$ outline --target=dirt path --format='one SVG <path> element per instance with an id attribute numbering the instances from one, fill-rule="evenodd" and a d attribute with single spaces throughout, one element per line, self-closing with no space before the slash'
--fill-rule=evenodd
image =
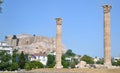
<path id="1" fill-rule="evenodd" d="M 24 71 L 3 71 L 5 72 L 1 71 L 0 72 L 1 73 L 120 73 L 120 69 L 89 69 L 85 68 L 81 69 L 56 69 L 50 68 L 52 69 L 49 68 L 47 69 L 35 69 L 28 71 L 22 70 Z"/>
<path id="2" fill-rule="evenodd" d="M 120 69 L 35 69 L 27 72 L 34 73 L 34 72 L 37 73 L 120 73 Z"/>

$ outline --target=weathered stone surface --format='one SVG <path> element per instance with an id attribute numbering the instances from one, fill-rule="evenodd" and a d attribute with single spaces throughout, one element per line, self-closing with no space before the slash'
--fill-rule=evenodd
<path id="1" fill-rule="evenodd" d="M 111 5 L 105 5 L 103 6 L 104 14 L 104 65 L 109 67 L 112 66 L 111 61 L 111 50 L 110 37 L 110 13 Z"/>
<path id="2" fill-rule="evenodd" d="M 56 18 L 56 25 L 57 23 L 56 28 L 56 63 L 55 68 L 63 68 L 62 64 L 61 63 L 62 49 L 62 19 L 60 18 Z"/>
<path id="3" fill-rule="evenodd" d="M 118 68 L 119 70 L 120 66 L 108 66 L 100 64 L 93 64 L 94 66 L 94 68 L 101 69 L 117 69 Z"/>
<path id="4" fill-rule="evenodd" d="M 78 63 L 79 64 L 75 66 L 78 68 L 86 68 L 87 63 L 85 61 L 81 61 Z"/>
<path id="5" fill-rule="evenodd" d="M 22 34 L 20 35 L 16 35 L 17 39 L 12 39 L 13 36 L 6 36 L 6 41 L 10 44 L 14 46 L 16 47 L 14 48 L 17 48 L 19 52 L 24 51 L 26 53 L 32 54 L 35 53 L 44 52 L 42 53 L 47 52 L 51 52 L 56 51 L 56 39 L 54 38 L 50 38 L 42 36 L 34 36 L 27 34 Z M 62 53 L 65 53 L 66 51 L 65 47 L 62 45 Z"/>
<path id="6" fill-rule="evenodd" d="M 93 67 L 99 69 L 103 69 L 108 68 L 104 65 L 100 64 L 93 64 L 95 66 Z"/>

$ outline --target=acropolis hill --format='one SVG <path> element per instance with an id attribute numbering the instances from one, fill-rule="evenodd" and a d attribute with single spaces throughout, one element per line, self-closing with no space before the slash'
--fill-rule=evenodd
<path id="1" fill-rule="evenodd" d="M 6 40 L 8 44 L 12 45 L 12 47 L 13 45 L 15 49 L 18 49 L 18 52 L 24 51 L 25 53 L 29 53 L 30 54 L 42 52 L 42 53 L 47 52 L 52 52 L 56 51 L 55 47 L 56 49 L 55 43 L 56 45 L 56 41 L 54 40 L 56 40 L 54 36 L 54 38 L 50 38 L 42 36 L 38 36 L 27 34 L 21 34 L 19 35 L 10 35 L 5 37 Z M 62 45 L 62 53 L 65 53 L 66 51 L 65 47 Z"/>

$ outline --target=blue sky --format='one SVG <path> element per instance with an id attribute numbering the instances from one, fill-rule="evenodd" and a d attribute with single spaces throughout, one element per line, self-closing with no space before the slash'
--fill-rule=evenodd
<path id="1" fill-rule="evenodd" d="M 55 18 L 61 17 L 63 19 L 63 23 L 62 27 L 63 31 L 62 38 L 63 43 L 67 49 L 71 49 L 76 53 L 82 55 L 86 54 L 94 57 L 97 56 L 103 57 L 103 10 L 102 5 L 106 4 L 110 4 L 112 5 L 111 14 L 111 40 L 112 56 L 120 56 L 120 10 L 120 0 L 4 0 L 4 2 L 2 5 L 3 10 L 1 11 L 4 13 L 0 14 L 0 39 L 1 41 L 4 40 L 5 35 L 11 35 L 24 34 L 22 33 L 29 34 L 33 34 L 51 37 L 55 37 L 56 35 L 56 25 Z"/>

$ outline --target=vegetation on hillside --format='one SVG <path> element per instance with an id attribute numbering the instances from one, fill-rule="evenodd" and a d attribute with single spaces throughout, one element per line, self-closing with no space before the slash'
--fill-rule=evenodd
<path id="1" fill-rule="evenodd" d="M 18 70 L 20 67 L 20 69 L 24 69 L 28 70 L 42 68 L 46 67 L 47 68 L 54 68 L 56 62 L 55 60 L 55 56 L 53 55 L 48 55 L 47 57 L 48 59 L 47 64 L 45 67 L 41 62 L 35 61 L 29 61 L 28 56 L 28 54 L 24 54 L 23 52 L 19 53 L 21 54 L 17 53 L 17 50 L 14 50 L 12 55 L 11 55 L 5 51 L 1 51 L 0 54 L 0 70 L 3 71 L 7 70 L 10 71 Z M 61 60 L 62 58 L 62 64 L 64 68 L 75 68 L 75 64 L 76 66 L 79 62 L 79 61 L 86 61 L 87 64 L 94 64 L 94 62 L 93 58 L 87 55 L 85 55 L 81 57 L 79 56 L 81 58 L 80 60 L 77 58 L 78 59 L 74 58 L 77 56 L 75 53 L 74 54 L 70 48 L 64 55 L 63 53 Z M 112 65 L 116 66 L 120 66 L 120 60 L 114 61 L 113 59 L 112 61 Z M 102 64 L 104 63 L 104 59 L 102 59 L 104 58 L 100 59 L 95 63 L 98 64 Z"/>
<path id="2" fill-rule="evenodd" d="M 81 60 L 86 62 L 88 64 L 94 64 L 94 62 L 93 58 L 87 55 L 84 55 L 81 59 Z"/>
<path id="3" fill-rule="evenodd" d="M 46 67 L 49 68 L 53 68 L 54 67 L 56 62 L 55 61 L 55 56 L 53 55 L 48 55 L 47 58 L 48 58 L 47 65 Z"/>

